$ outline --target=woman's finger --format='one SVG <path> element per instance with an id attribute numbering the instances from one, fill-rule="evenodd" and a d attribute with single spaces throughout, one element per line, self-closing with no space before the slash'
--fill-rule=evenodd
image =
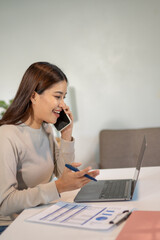
<path id="1" fill-rule="evenodd" d="M 94 170 L 88 173 L 88 175 L 90 175 L 92 177 L 97 177 L 95 176 L 99 175 L 99 170 Z"/>
<path id="2" fill-rule="evenodd" d="M 77 171 L 77 176 L 80 177 L 85 176 L 83 175 L 88 174 L 91 169 L 91 167 L 88 167 L 84 169 L 78 172 Z"/>
<path id="3" fill-rule="evenodd" d="M 74 162 L 69 165 L 71 165 L 75 167 L 77 167 L 81 166 L 82 163 L 78 162 Z"/>

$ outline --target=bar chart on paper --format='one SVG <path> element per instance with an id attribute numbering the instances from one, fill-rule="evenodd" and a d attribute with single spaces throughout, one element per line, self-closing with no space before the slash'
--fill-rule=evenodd
<path id="1" fill-rule="evenodd" d="M 128 211 L 131 210 L 130 208 L 117 206 L 106 206 L 83 204 L 73 203 L 63 202 L 59 202 L 55 204 L 54 204 L 50 207 L 31 217 L 26 220 L 28 221 L 42 223 L 54 225 L 70 226 L 74 227 L 90 229 L 99 230 L 106 230 L 110 229 L 113 225 L 109 223 L 116 218 L 121 217 L 124 211 Z"/>

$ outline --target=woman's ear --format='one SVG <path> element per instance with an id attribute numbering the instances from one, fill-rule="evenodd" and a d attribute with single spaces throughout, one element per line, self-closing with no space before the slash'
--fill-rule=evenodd
<path id="1" fill-rule="evenodd" d="M 34 91 L 32 94 L 30 99 L 33 104 L 37 103 L 36 102 L 37 97 L 37 93 Z"/>

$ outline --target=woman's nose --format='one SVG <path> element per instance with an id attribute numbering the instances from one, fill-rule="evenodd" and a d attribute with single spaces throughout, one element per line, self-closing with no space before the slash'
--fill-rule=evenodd
<path id="1" fill-rule="evenodd" d="M 59 107 L 64 108 L 65 106 L 64 98 L 63 100 L 62 98 L 59 104 Z"/>

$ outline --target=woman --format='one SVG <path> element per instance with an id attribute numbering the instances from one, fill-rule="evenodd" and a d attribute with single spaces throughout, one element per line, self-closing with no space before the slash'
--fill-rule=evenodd
<path id="1" fill-rule="evenodd" d="M 28 68 L 23 77 L 16 95 L 12 103 L 0 121 L 0 213 L 1 219 L 8 215 L 12 220 L 14 215 L 20 213 L 23 209 L 36 206 L 40 204 L 46 204 L 60 198 L 60 193 L 80 188 L 91 181 L 83 175 L 88 174 L 94 178 L 99 174 L 98 170 L 90 172 L 90 167 L 84 169 L 78 172 L 73 172 L 65 167 L 65 163 L 70 163 L 77 168 L 81 163 L 73 163 L 74 159 L 74 140 L 72 136 L 73 122 L 73 117 L 69 107 L 65 104 L 64 99 L 67 93 L 67 78 L 63 72 L 56 66 L 46 62 L 38 62 L 33 64 Z M 62 108 L 67 113 L 72 121 L 70 125 L 61 132 L 61 139 L 60 148 L 56 143 L 53 134 L 51 124 L 55 124 Z M 54 181 L 52 180 L 55 175 L 58 179 Z"/>

